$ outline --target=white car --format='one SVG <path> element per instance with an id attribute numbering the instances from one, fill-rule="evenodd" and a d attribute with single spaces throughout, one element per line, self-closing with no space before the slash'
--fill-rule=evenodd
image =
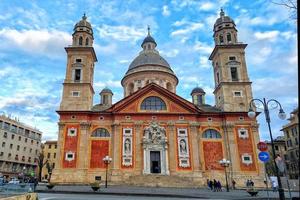
<path id="1" fill-rule="evenodd" d="M 12 184 L 19 184 L 21 182 L 17 179 L 14 178 L 12 179 L 7 183 Z"/>

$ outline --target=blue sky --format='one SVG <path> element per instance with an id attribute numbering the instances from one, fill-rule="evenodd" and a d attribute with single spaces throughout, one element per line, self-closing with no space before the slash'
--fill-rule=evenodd
<path id="1" fill-rule="evenodd" d="M 179 79 L 177 94 L 191 101 L 190 92 L 197 85 L 203 88 L 206 92 L 206 102 L 215 105 L 213 93 L 214 84 L 212 67 L 208 58 L 214 46 L 212 35 L 213 24 L 219 15 L 222 6 L 226 14 L 233 18 L 237 26 L 239 41 L 249 44 L 246 50 L 246 60 L 254 98 L 275 98 L 280 102 L 288 115 L 298 104 L 298 85 L 297 28 L 296 21 L 290 18 L 289 10 L 281 6 L 273 4 L 268 0 L 245 1 L 233 0 L 200 1 L 186 0 L 158 1 L 154 0 L 140 1 L 136 0 L 120 1 L 85 0 L 79 1 L 62 0 L 36 1 L 2 0 L 0 4 L 0 112 L 16 117 L 23 122 L 36 127 L 42 131 L 44 140 L 57 139 L 57 126 L 58 116 L 55 112 L 58 108 L 62 92 L 62 83 L 65 75 L 66 61 L 66 54 L 63 48 L 71 44 L 73 27 L 81 18 L 84 12 L 92 24 L 94 32 L 94 45 L 98 60 L 96 64 L 94 87 L 96 92 L 94 103 L 100 102 L 98 92 L 106 86 L 114 91 L 113 102 L 119 101 L 124 96 L 120 81 L 127 70 L 130 63 L 138 54 L 141 49 L 140 45 L 147 32 L 147 25 L 151 26 L 151 32 L 157 43 L 159 52 L 169 63 Z M 271 110 L 271 124 L 274 135 L 281 135 L 280 129 L 288 120 L 279 120 L 277 116 L 278 110 Z M 262 140 L 269 139 L 267 127 L 263 113 L 258 118 L 260 125 L 260 135 Z"/>

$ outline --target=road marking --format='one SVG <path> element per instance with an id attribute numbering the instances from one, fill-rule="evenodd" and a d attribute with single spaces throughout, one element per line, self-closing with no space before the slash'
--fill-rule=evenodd
<path id="1" fill-rule="evenodd" d="M 55 199 L 55 197 L 49 197 L 45 198 L 41 198 L 41 200 L 46 200 Z"/>

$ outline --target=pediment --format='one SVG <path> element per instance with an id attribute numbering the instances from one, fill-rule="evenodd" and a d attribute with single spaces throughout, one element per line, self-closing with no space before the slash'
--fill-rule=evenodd
<path id="1" fill-rule="evenodd" d="M 189 113 L 196 113 L 200 110 L 190 102 L 175 94 L 171 92 L 166 89 L 159 86 L 154 83 L 148 85 L 136 92 L 113 105 L 112 112 L 119 113 L 175 113 L 180 113 L 184 114 Z M 141 105 L 143 101 L 147 98 L 152 96 L 158 97 L 165 102 L 166 106 L 166 110 L 145 110 L 141 109 Z"/>

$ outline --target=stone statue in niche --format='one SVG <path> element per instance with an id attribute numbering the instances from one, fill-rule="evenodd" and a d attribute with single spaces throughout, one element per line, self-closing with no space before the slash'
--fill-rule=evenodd
<path id="1" fill-rule="evenodd" d="M 183 139 L 181 139 L 180 142 L 180 153 L 183 154 L 187 154 L 187 148 L 186 141 Z"/>
<path id="2" fill-rule="evenodd" d="M 150 141 L 152 143 L 157 144 L 161 142 L 161 141 L 165 141 L 166 136 L 164 128 L 159 126 L 157 123 L 153 122 L 151 122 L 150 126 L 145 128 L 144 133 L 144 140 Z"/>
<path id="3" fill-rule="evenodd" d="M 125 154 L 130 154 L 131 152 L 131 143 L 130 139 L 127 138 L 124 143 L 124 150 Z"/>

